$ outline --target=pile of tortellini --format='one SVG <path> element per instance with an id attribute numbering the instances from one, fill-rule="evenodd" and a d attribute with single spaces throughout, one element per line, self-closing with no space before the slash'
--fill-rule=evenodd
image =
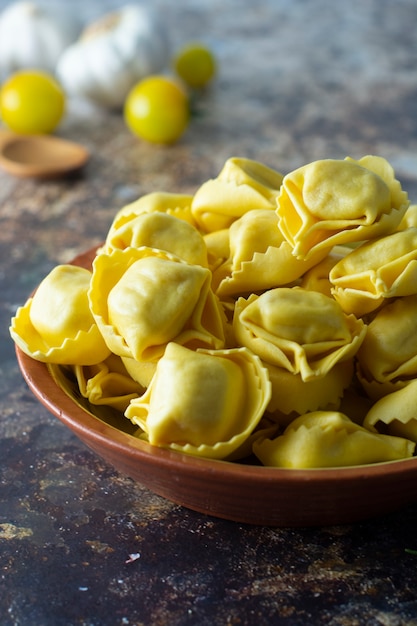
<path id="1" fill-rule="evenodd" d="M 411 205 L 390 164 L 382 157 L 366 156 L 357 161 L 351 158 L 316 160 L 284 175 L 257 161 L 235 157 L 227 160 L 217 177 L 204 182 L 194 195 L 163 192 L 148 193 L 117 212 L 103 245 L 97 250 L 91 269 L 69 264 L 56 266 L 12 319 L 10 331 L 15 343 L 29 356 L 72 375 L 79 392 L 93 406 L 109 406 L 136 425 L 135 435 L 151 444 L 206 458 L 255 463 L 282 468 L 338 467 L 391 461 L 413 457 L 417 440 L 417 205 Z"/>

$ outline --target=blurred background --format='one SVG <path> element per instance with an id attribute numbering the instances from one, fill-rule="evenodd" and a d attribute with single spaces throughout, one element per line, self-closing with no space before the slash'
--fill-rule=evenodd
<path id="1" fill-rule="evenodd" d="M 417 168 L 415 101 L 417 85 L 416 74 L 415 2 L 408 0 L 353 0 L 349 3 L 331 2 L 327 0 L 262 0 L 256 3 L 237 0 L 181 0 L 174 3 L 167 0 L 142 2 L 156 11 L 166 25 L 172 51 L 191 39 L 202 41 L 210 47 L 218 61 L 218 75 L 199 103 L 199 114 L 184 140 L 193 144 L 193 153 L 197 159 L 201 154 L 203 143 L 211 148 L 209 156 L 204 149 L 208 176 L 217 171 L 225 159 L 233 153 L 263 160 L 285 172 L 314 158 L 353 156 L 359 158 L 365 151 L 387 157 L 404 178 L 413 177 Z M 72 15 L 83 25 L 127 3 L 119 0 L 96 1 L 92 0 L 40 0 L 38 4 L 48 9 Z M 82 122 L 69 117 L 65 124 L 75 127 Z M 0 10 L 11 3 L 0 0 Z M 191 177 L 190 184 L 198 182 Z"/>

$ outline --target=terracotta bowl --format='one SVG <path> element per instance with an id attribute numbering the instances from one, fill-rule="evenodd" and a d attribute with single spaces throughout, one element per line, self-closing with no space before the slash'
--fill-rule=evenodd
<path id="1" fill-rule="evenodd" d="M 53 414 L 75 433 L 78 438 L 119 471 L 171 501 L 202 513 L 242 523 L 286 527 L 331 525 L 355 522 L 394 511 L 417 499 L 417 458 L 393 462 L 334 469 L 294 470 L 269 468 L 253 465 L 202 459 L 153 446 L 134 437 L 127 419 L 116 420 L 113 416 L 102 413 L 93 414 L 90 407 L 82 406 L 79 399 L 65 391 L 49 371 L 46 365 L 32 359 L 16 348 L 18 362 L 28 386 L 40 402 Z M 74 264 L 89 267 L 95 251 L 90 251 L 74 260 Z"/>

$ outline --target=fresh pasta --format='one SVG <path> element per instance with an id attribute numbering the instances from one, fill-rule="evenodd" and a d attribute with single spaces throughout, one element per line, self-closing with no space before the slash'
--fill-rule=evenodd
<path id="1" fill-rule="evenodd" d="M 43 280 L 35 293 L 23 306 L 19 307 L 12 321 L 10 329 L 11 336 L 24 353 L 39 361 L 48 363 L 75 364 L 91 365 L 99 362 L 110 356 L 110 351 L 94 319 L 88 303 L 88 291 L 90 284 L 91 272 L 86 269 L 70 265 L 61 265 L 54 268 Z"/>
<path id="2" fill-rule="evenodd" d="M 186 454 L 237 463 L 242 460 L 273 467 L 298 469 L 338 467 L 386 462 L 413 457 L 417 442 L 417 259 L 417 212 L 385 158 L 370 155 L 357 160 L 352 158 L 316 160 L 285 174 L 256 161 L 239 157 L 228 158 L 218 176 L 203 183 L 193 195 L 156 191 L 143 196 L 116 212 L 103 245 L 97 250 L 91 269 L 65 264 L 55 267 L 12 318 L 9 332 L 19 348 L 32 358 L 47 363 L 53 376 L 69 394 L 70 379 L 87 410 L 98 415 L 107 407 L 131 423 L 135 435 L 150 444 Z"/>

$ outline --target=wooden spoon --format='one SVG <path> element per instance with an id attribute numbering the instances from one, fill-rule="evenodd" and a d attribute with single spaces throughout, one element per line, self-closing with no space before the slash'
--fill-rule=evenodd
<path id="1" fill-rule="evenodd" d="M 0 130 L 0 167 L 12 174 L 19 177 L 44 178 L 54 178 L 79 169 L 86 163 L 90 156 L 88 150 L 80 144 L 49 135 L 19 135 L 7 130 Z"/>

